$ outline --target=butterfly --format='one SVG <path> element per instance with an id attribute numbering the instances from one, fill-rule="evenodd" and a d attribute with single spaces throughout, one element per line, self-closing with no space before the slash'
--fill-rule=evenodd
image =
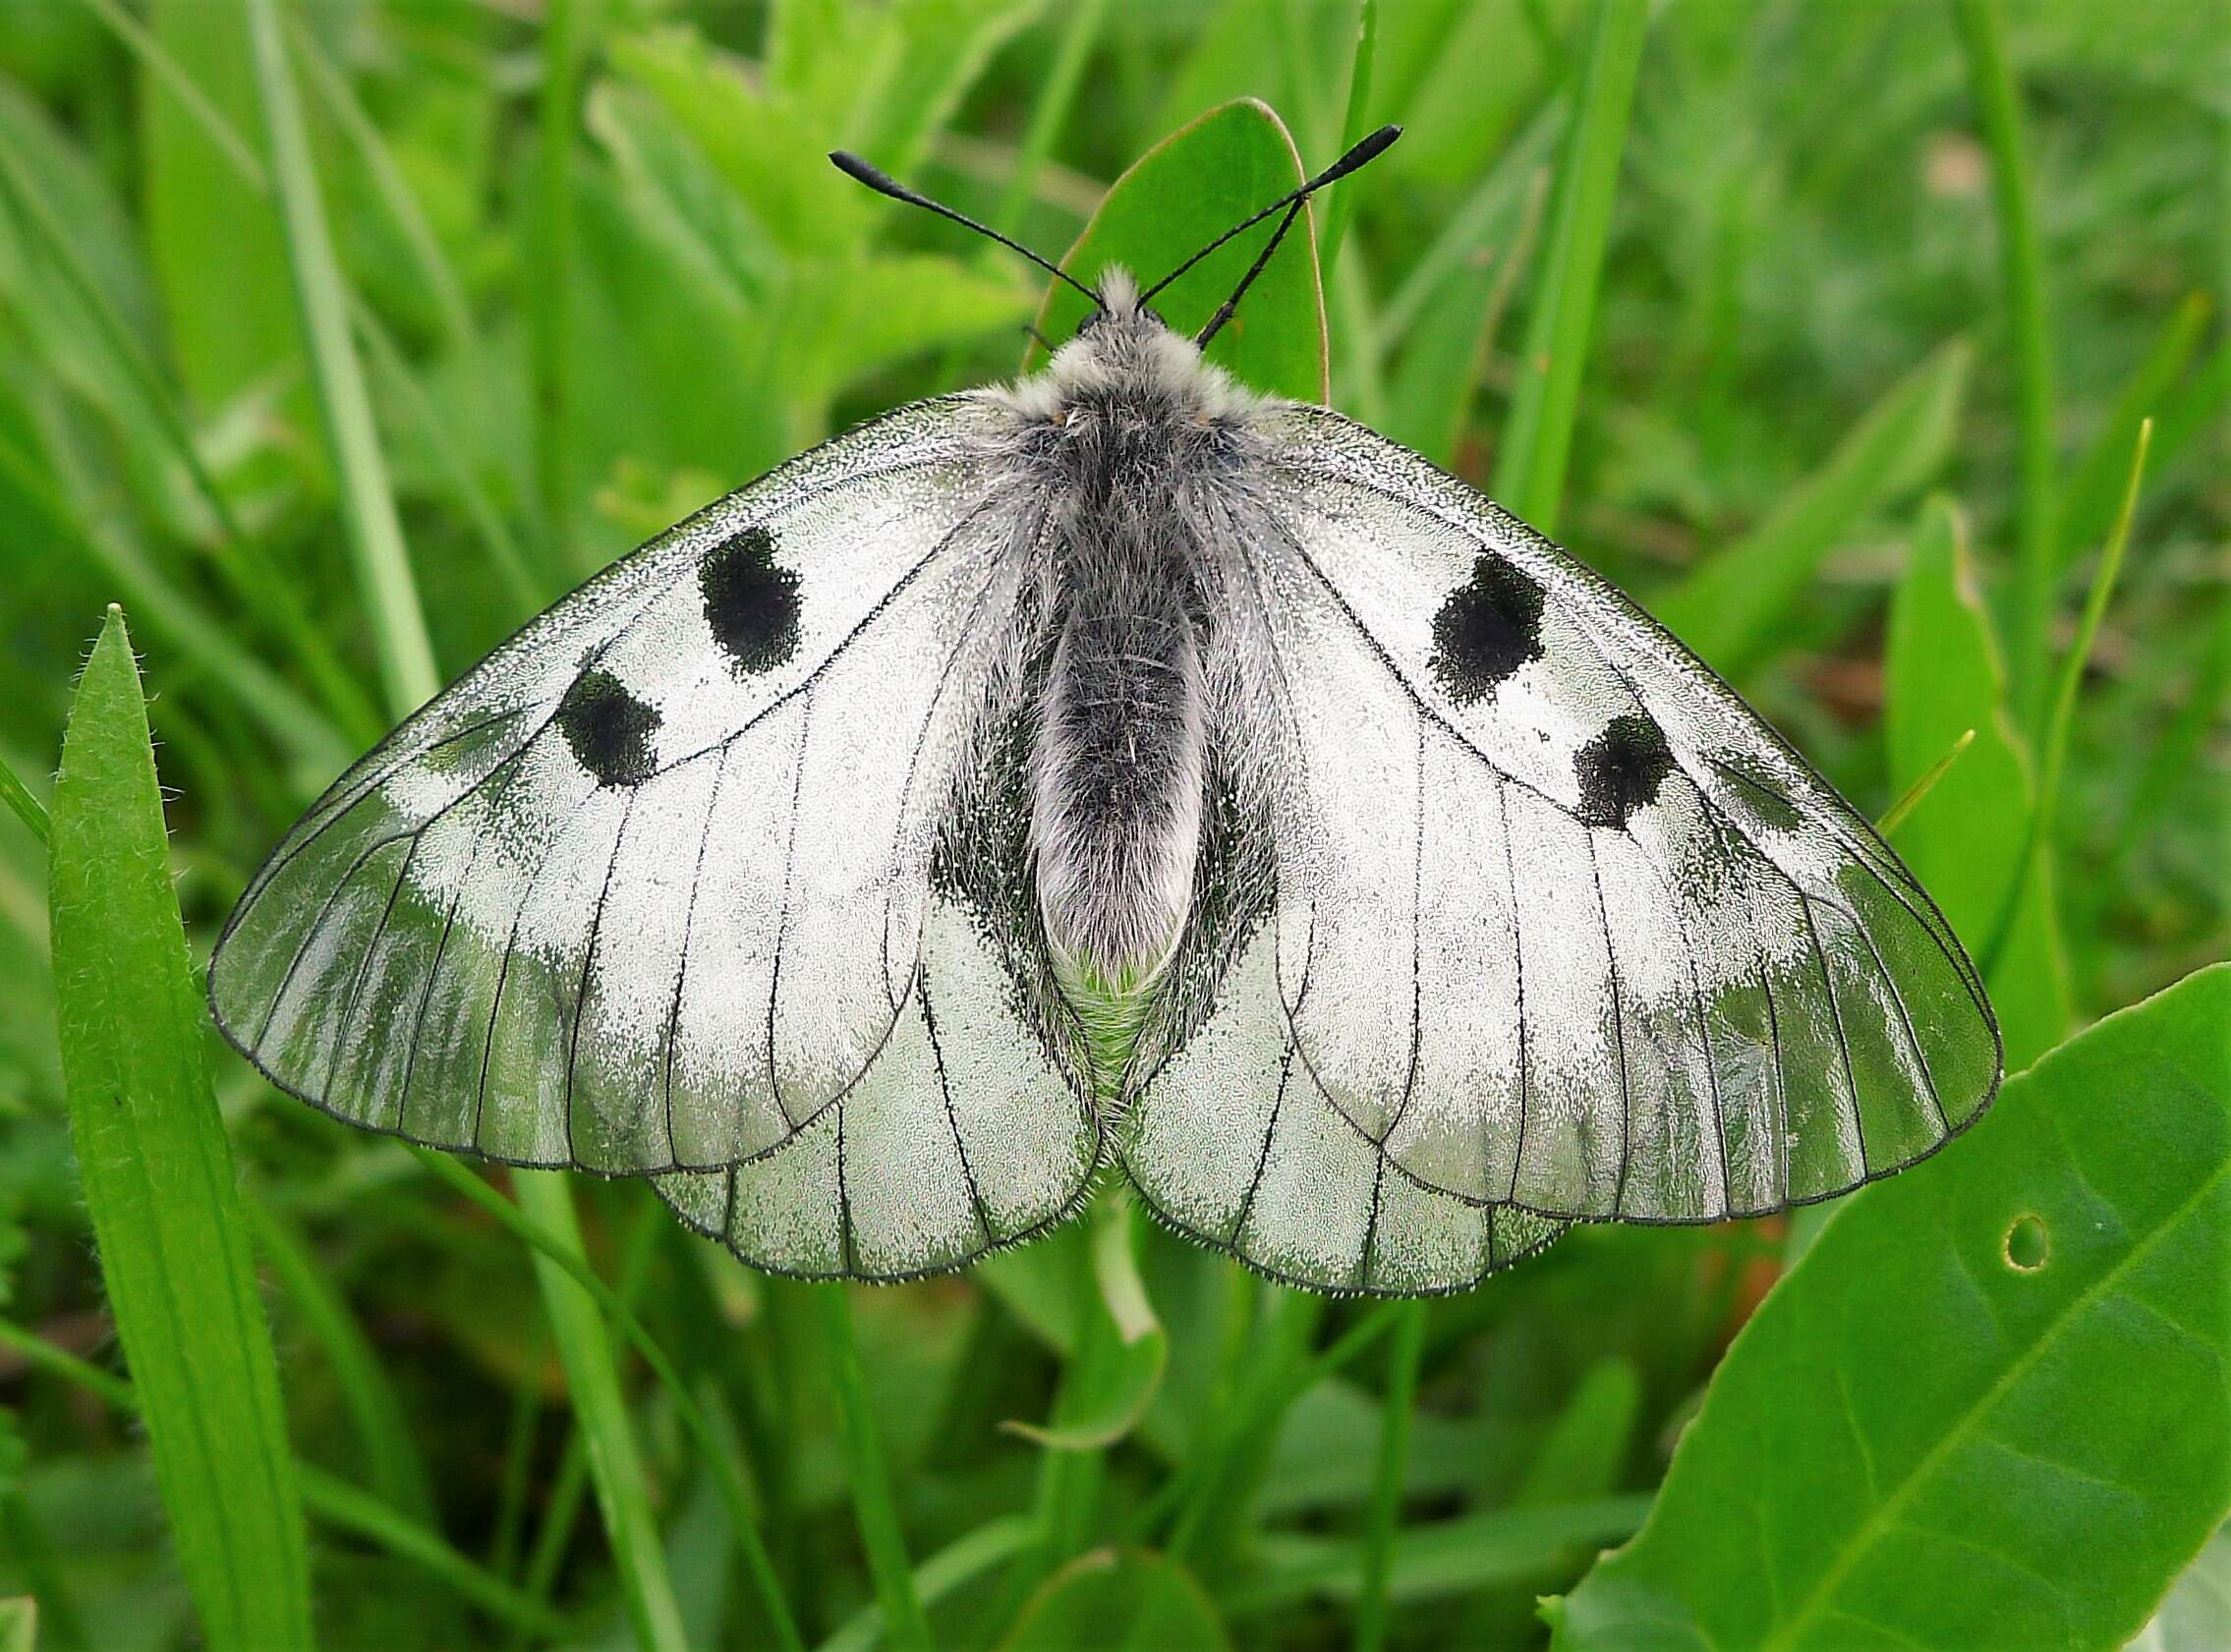
<path id="1" fill-rule="evenodd" d="M 811 450 L 650 541 L 529 624 L 347 771 L 289 833 L 244 892 L 213 956 L 208 991 L 225 1035 L 275 1084 L 349 1123 L 506 1164 L 643 1177 L 684 1222 L 764 1270 L 889 1281 L 951 1270 L 1062 1223 L 1118 1169 L 1162 1221 L 1281 1280 L 1321 1290 L 1411 1294 L 1464 1288 L 1582 1222 L 1707 1223 L 1820 1199 L 1914 1164 L 1979 1116 L 1999 1082 L 2002 1050 L 1982 984 L 1944 918 L 1878 834 L 1726 685 L 1608 583 L 1453 477 L 1334 411 L 1252 394 L 1202 357 L 1313 193 L 1385 149 L 1391 127 L 1189 259 L 1283 212 L 1245 280 L 1196 336 L 1170 327 L 1121 269 L 1095 287 L 845 154 L 831 157 L 857 180 L 1001 240 L 1085 295 L 1093 311 L 1036 377 L 902 407 Z"/>

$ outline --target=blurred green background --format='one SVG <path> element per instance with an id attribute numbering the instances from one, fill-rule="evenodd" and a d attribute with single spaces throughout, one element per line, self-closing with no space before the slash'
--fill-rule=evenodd
<path id="1" fill-rule="evenodd" d="M 1334 404 L 1556 524 L 1559 538 L 1682 631 L 1867 813 L 1880 815 L 1972 726 L 1977 737 L 1895 838 L 1988 966 L 2017 1069 L 2075 1030 L 2227 953 L 2227 677 L 2224 276 L 2226 10 L 2211 0 L 2126 7 L 2082 0 L 14 0 L 0 24 L 0 756 L 43 799 L 84 652 L 113 598 L 144 658 L 181 907 L 199 959 L 256 862 L 312 796 L 384 726 L 404 554 L 444 680 L 610 557 L 837 427 L 914 396 L 1014 372 L 1040 291 L 1018 259 L 846 184 L 821 156 L 838 144 L 1058 256 L 1127 165 L 1208 108 L 1243 95 L 1270 103 L 1312 167 L 1372 123 L 1402 121 L 1407 137 L 1322 213 Z M 1730 1339 L 1819 1221 L 1697 1230 L 1585 1229 L 1519 1271 L 1423 1312 L 1295 1298 L 1154 1231 L 1128 1233 L 1160 1332 L 1151 1361 L 1108 1358 L 1084 1230 L 957 1279 L 859 1294 L 852 1303 L 897 1538 L 942 1644 L 1337 1645 L 1534 1646 L 1550 1634 L 1534 1608 L 1637 1527 Z M 324 1646 L 623 1645 L 646 1640 L 644 1590 L 661 1591 L 688 1645 L 759 1646 L 774 1633 L 671 1390 L 618 1356 L 663 1566 L 614 1557 L 524 1246 L 396 1144 L 356 1136 L 276 1096 L 227 1054 L 211 1061 L 260 1257 L 295 1454 L 374 1507 L 312 1499 L 315 1620 Z M 39 1647 L 177 1647 L 199 1632 L 138 1426 L 49 1350 L 120 1371 L 61 1095 L 40 837 L 0 818 L 0 1593 L 36 1595 Z M 869 1645 L 873 1532 L 812 1287 L 767 1283 L 679 1229 L 641 1186 L 577 1186 L 590 1262 L 636 1309 L 741 1465 L 802 1640 Z M 2069 1645 L 2119 1644 L 2193 1551 L 2172 1533 L 2095 1618 L 2066 1613 Z M 2094 638 L 2080 624 L 2146 415 L 2156 422 L 2127 554 Z M 2083 644 L 2063 762 L 2051 762 L 2055 674 Z M 1581 376 L 1569 412 L 1544 388 L 1547 340 Z M 997 1425 L 1089 1420 L 1064 1452 Z M 1888 1644 L 1815 1625 L 1787 1644 Z M 2222 1517 L 2192 1490 L 2178 1532 Z M 1608 205 L 1597 263 L 1586 180 Z M 1859 1220 L 1830 1229 L 1863 1268 Z"/>

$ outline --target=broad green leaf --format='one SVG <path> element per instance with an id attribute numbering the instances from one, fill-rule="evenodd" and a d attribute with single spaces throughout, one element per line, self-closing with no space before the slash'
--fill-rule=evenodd
<path id="1" fill-rule="evenodd" d="M 112 608 L 80 684 L 65 742 L 51 820 L 50 900 L 60 1043 L 80 1172 L 117 1330 L 140 1396 L 174 1543 L 208 1643 L 216 1648 L 307 1648 L 311 1642 L 308 1554 L 277 1375 L 228 1143 L 204 1068 L 205 1015 L 190 965 L 171 881 L 169 847 L 139 676 L 121 612 Z"/>
<path id="2" fill-rule="evenodd" d="M 1802 598 L 1821 564 L 1867 515 L 1928 480 L 1949 454 L 1972 354 L 1964 340 L 1945 344 L 1885 393 L 1815 472 L 1792 491 L 1786 502 L 1738 540 L 1712 553 L 1650 605 L 1660 619 L 1723 675 L 1740 676 L 1772 653 L 1777 629 Z"/>
<path id="3" fill-rule="evenodd" d="M 1728 1353 L 1681 1444 L 1645 1528 L 1551 1611 L 1559 1652 L 1623 1649 L 2114 1646 L 2136 1630 L 2231 1504 L 2231 966 L 2217 965 L 2101 1022 L 2008 1083 L 1992 1111 L 1938 1160 L 1856 1196 L 1754 1315 Z"/>
<path id="4" fill-rule="evenodd" d="M 1301 183 L 1306 175 L 1291 139 L 1275 113 L 1256 99 L 1240 99 L 1215 108 L 1148 151 L 1116 180 L 1061 264 L 1090 286 L 1112 265 L 1124 265 L 1145 285 L 1158 281 L 1221 234 Z M 1323 402 L 1328 396 L 1326 325 L 1311 225 L 1305 212 L 1234 315 L 1209 347 L 1208 356 L 1252 389 L 1307 402 Z M 1275 217 L 1219 250 L 1155 298 L 1153 308 L 1179 331 L 1196 332 L 1230 295 L 1273 232 Z M 1057 346 L 1071 337 L 1090 307 L 1066 285 L 1053 284 L 1037 319 L 1038 331 Z M 1030 370 L 1043 365 L 1045 352 L 1034 344 L 1025 361 Z"/>
<path id="5" fill-rule="evenodd" d="M 1974 954 L 1979 955 L 2003 908 L 2024 851 L 2034 787 L 2028 756 L 2007 715 L 2005 679 L 1991 620 L 1976 589 L 1963 522 L 1951 503 L 1937 498 L 1925 506 L 1891 609 L 1886 647 L 1887 701 L 1884 723 L 1889 774 L 1900 784 L 1925 773 L 1969 728 L 1974 740 L 1898 828 L 1896 846 Z M 2033 879 L 2007 948 L 1987 984 L 2001 1025 L 2008 1070 L 2020 1071 L 2060 1039 L 2069 1025 L 2069 1001 L 2049 878 Z"/>
<path id="6" fill-rule="evenodd" d="M 1080 1556 L 1056 1574 L 1031 1599 L 999 1646 L 1001 1652 L 1074 1652 L 1079 1647 L 1135 1648 L 1157 1652 L 1228 1652 L 1231 1644 L 1215 1608 L 1190 1571 L 1166 1556 L 1133 1549 L 1100 1549 Z"/>

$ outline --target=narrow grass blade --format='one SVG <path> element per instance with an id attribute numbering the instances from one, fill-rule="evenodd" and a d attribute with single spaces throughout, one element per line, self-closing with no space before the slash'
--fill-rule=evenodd
<path id="1" fill-rule="evenodd" d="M 1107 20 L 1108 0 L 1074 0 L 1067 10 L 1066 22 L 1004 188 L 989 223 L 1009 237 L 1020 234 L 1022 217 L 1038 180 L 1073 109 L 1085 68 Z M 957 342 L 947 351 L 938 376 L 939 384 L 953 385 L 967 351 L 967 345 Z"/>
<path id="2" fill-rule="evenodd" d="M 49 820 L 47 810 L 4 760 L 0 758 L 0 797 L 41 843 L 45 844 L 49 837 Z"/>
<path id="3" fill-rule="evenodd" d="M 1739 676 L 1765 658 L 1783 619 L 1826 558 L 1864 514 L 1927 480 L 1949 453 L 1971 361 L 1970 348 L 1958 339 L 1946 344 L 1885 392 L 1814 473 L 1790 491 L 1784 503 L 1740 538 L 1710 554 L 1651 604 L 1658 618 L 1724 675 Z"/>
<path id="4" fill-rule="evenodd" d="M 194 78 L 118 0 L 81 0 L 178 102 L 182 110 L 194 121 L 238 176 L 258 191 L 268 190 L 261 163 L 222 113 L 210 100 Z"/>
<path id="5" fill-rule="evenodd" d="M 879 1428 L 874 1417 L 844 1285 L 832 1283 L 818 1286 L 814 1292 L 837 1406 L 847 1484 L 885 1625 L 887 1643 L 899 1652 L 930 1652 L 934 1642 L 906 1551 Z"/>
<path id="6" fill-rule="evenodd" d="M 2018 873 L 1986 943 L 1980 965 L 1987 977 L 2006 946 L 2024 892 L 2051 852 L 2051 843 L 2076 702 L 2097 634 L 2117 582 L 2136 511 L 2153 427 L 2150 418 L 2140 425 L 2121 507 L 2093 577 L 2076 634 L 2064 657 L 2051 700 L 2040 756 L 2036 800 Z"/>
<path id="7" fill-rule="evenodd" d="M 377 718 L 362 690 L 311 621 L 292 585 L 244 531 L 230 503 L 203 462 L 177 393 L 86 264 L 68 231 L 10 144 L 0 140 L 0 190 L 13 201 L 92 323 L 100 343 L 133 386 L 206 510 L 215 529 L 211 559 L 235 597 L 252 612 L 268 613 L 305 672 L 316 686 L 329 711 L 355 738 L 369 739 L 378 732 Z"/>
<path id="8" fill-rule="evenodd" d="M 2212 307 L 2206 292 L 2194 292 L 2178 305 L 2148 350 L 2122 385 L 2084 457 L 2074 468 L 2058 497 L 2057 551 L 2063 571 L 2111 526 L 2127 471 L 2127 459 L 2142 420 L 2165 412 L 2179 380 L 2204 337 Z M 2154 443 L 2156 474 L 2169 458 L 2168 430 L 2157 427 Z"/>
<path id="9" fill-rule="evenodd" d="M 1386 1641 L 1389 1623 L 1389 1583 L 1400 1530 L 1402 1492 L 1407 1464 L 1410 1423 L 1427 1325 L 1427 1302 L 1420 1300 L 1402 1303 L 1396 1327 L 1382 1412 L 1379 1455 L 1365 1521 L 1360 1597 L 1355 1614 L 1354 1644 L 1358 1652 L 1380 1652 Z"/>
<path id="10" fill-rule="evenodd" d="M 572 1627 L 564 1617 L 523 1590 L 502 1580 L 442 1540 L 428 1526 L 405 1515 L 378 1498 L 308 1464 L 301 1466 L 304 1500 L 324 1525 L 360 1536 L 412 1565 L 499 1620 L 544 1639 L 567 1637 Z"/>
<path id="11" fill-rule="evenodd" d="M 1999 0 L 1951 0 L 1977 115 L 1992 160 L 1992 179 L 2007 324 L 2016 370 L 2019 484 L 2018 552 L 2009 653 L 2017 725 L 2034 737 L 2043 725 L 2052 603 L 2059 562 L 2055 539 L 2054 376 L 2046 310 L 2044 263 L 2031 189 L 2018 87 L 2008 52 L 2005 22 Z"/>
<path id="12" fill-rule="evenodd" d="M 436 1524 L 435 1503 L 425 1460 L 411 1432 L 400 1397 L 348 1302 L 325 1276 L 301 1235 L 288 1223 L 260 1204 L 246 1207 L 257 1247 L 326 1361 L 359 1440 L 371 1482 L 382 1502 L 427 1528 Z"/>
<path id="13" fill-rule="evenodd" d="M 50 856 L 51 919 L 62 1058 L 82 1181 L 117 1329 L 138 1388 L 175 1547 L 207 1642 L 215 1648 L 308 1648 L 312 1642 L 308 1552 L 269 1332 L 262 1311 L 233 1164 L 204 1065 L 205 1016 L 194 983 L 170 876 L 169 847 L 142 691 L 122 612 L 112 606 L 76 695 L 56 791 Z"/>
<path id="14" fill-rule="evenodd" d="M 916 1592 L 926 1608 L 989 1572 L 1027 1547 L 1037 1534 L 1036 1523 L 1021 1515 L 1002 1515 L 978 1526 L 923 1562 L 914 1574 Z M 880 1604 L 871 1603 L 847 1620 L 819 1645 L 817 1652 L 870 1652 L 882 1641 L 884 1621 Z"/>
<path id="15" fill-rule="evenodd" d="M 1630 1536 L 1643 1522 L 1652 1504 L 1648 1495 L 1620 1495 L 1526 1509 L 1499 1510 L 1408 1528 L 1392 1564 L 1389 1598 L 1402 1606 L 1538 1578 L 1580 1547 L 1599 1547 Z M 1234 1618 L 1266 1612 L 1311 1598 L 1355 1599 L 1363 1586 L 1355 1545 L 1325 1537 L 1267 1533 L 1257 1548 L 1259 1564 L 1248 1581 L 1221 1600 L 1226 1613 Z"/>
<path id="16" fill-rule="evenodd" d="M 410 711 L 430 692 L 437 678 L 368 397 L 351 339 L 346 287 L 330 240 L 307 134 L 288 64 L 273 0 L 246 0 L 257 72 L 298 314 L 343 503 L 343 519 L 390 706 Z"/>
<path id="17" fill-rule="evenodd" d="M 1648 0 L 1596 0 L 1565 150 L 1557 174 L 1549 227 L 1531 295 L 1531 310 L 1515 397 L 1504 430 L 1491 493 L 1545 533 L 1554 535 L 1586 357 L 1616 184 L 1649 13 Z"/>
<path id="18" fill-rule="evenodd" d="M 1262 1344 L 1248 1379 L 1218 1423 L 1215 1437 L 1185 1477 L 1189 1490 L 1167 1546 L 1170 1554 L 1206 1575 L 1217 1576 L 1242 1536 L 1280 1424 L 1293 1399 L 1307 1387 L 1313 1369 L 1309 1352 L 1325 1311 L 1325 1299 L 1305 1291 L 1282 1290 L 1262 1334 Z"/>
<path id="19" fill-rule="evenodd" d="M 1547 191 L 1548 173 L 1537 170 L 1530 187 L 1510 198 L 1511 216 L 1492 234 L 1500 246 L 1481 245 L 1473 258 L 1496 265 L 1491 277 L 1484 269 L 1467 271 L 1464 279 L 1449 281 L 1430 299 L 1396 373 L 1383 433 L 1418 451 L 1445 468 L 1454 469 L 1461 453 L 1478 387 L 1521 267 L 1531 255 Z M 1469 347 L 1451 348 L 1459 339 Z"/>
<path id="20" fill-rule="evenodd" d="M 66 546 L 128 597 L 169 647 L 201 668 L 254 719 L 306 776 L 320 783 L 340 769 L 350 752 L 342 735 L 328 719 L 259 658 L 240 646 L 217 617 L 162 575 L 129 536 L 87 525 L 53 485 L 40 464 L 0 432 L 0 475 L 44 520 L 23 526 Z"/>
<path id="21" fill-rule="evenodd" d="M 1076 0 L 1067 8 L 1067 21 L 1017 153 L 1015 164 L 992 221 L 995 227 L 1013 234 L 1038 179 L 1067 122 L 1088 61 L 1105 25 L 1109 0 Z"/>
<path id="22" fill-rule="evenodd" d="M 391 707 L 400 714 L 430 698 L 438 682 L 365 387 L 349 334 L 349 303 L 328 234 L 273 0 L 248 0 L 257 69 L 302 322 L 341 487 L 344 516 Z M 595 1300 L 554 1257 L 537 1255 L 536 1270 L 588 1448 L 590 1468 L 637 1640 L 645 1647 L 679 1648 L 686 1642 L 612 1353 Z M 582 1246 L 570 1194 L 558 1175 L 522 1172 L 517 1179 L 519 1205 L 558 1250 L 578 1260 Z"/>
<path id="23" fill-rule="evenodd" d="M 308 28 L 296 21 L 295 38 L 324 99 L 361 153 L 363 163 L 434 296 L 452 346 L 472 367 L 467 375 L 477 389 L 483 385 L 485 359 L 459 280 L 393 158 L 347 81 L 324 59 Z M 530 573 L 514 538 L 460 455 L 458 443 L 374 313 L 352 291 L 349 296 L 356 328 L 425 436 L 426 448 L 449 478 L 495 569 L 526 609 L 539 608 L 559 594 Z M 174 58 L 112 0 L 84 0 L 180 101 L 242 179 L 259 194 L 270 194 L 268 174 L 224 113 L 208 101 Z"/>
<path id="24" fill-rule="evenodd" d="M 421 1567 L 495 1616 L 543 1637 L 562 1636 L 570 1628 L 565 1620 L 528 1593 L 514 1587 L 450 1547 L 429 1529 L 371 1495 L 309 1464 L 296 1463 L 295 1471 L 303 1505 L 326 1523 L 371 1539 L 388 1552 Z M 0 1319 L 0 1344 L 30 1365 L 78 1385 L 123 1412 L 140 1414 L 143 1400 L 133 1385 L 10 1322 Z"/>
<path id="25" fill-rule="evenodd" d="M 571 1379 L 575 1360 L 597 1355 L 608 1373 L 611 1351 L 601 1334 L 593 1340 L 567 1341 L 568 1332 L 579 1328 L 570 1318 L 560 1327 L 555 1309 L 558 1301 L 594 1304 L 625 1335 L 660 1383 L 718 1488 L 733 1530 L 783 1652 L 798 1652 L 802 1644 L 777 1583 L 733 1458 L 668 1355 L 622 1297 L 591 1269 L 582 1251 L 570 1197 L 549 1198 L 548 1189 L 565 1192 L 562 1176 L 552 1172 L 518 1172 L 514 1178 L 520 1197 L 514 1204 L 454 1158 L 428 1150 L 413 1149 L 421 1165 L 490 1215 L 535 1251 L 538 1266 L 545 1264 L 563 1279 L 542 1276 L 561 1353 Z M 618 1473 L 637 1461 L 624 1413 L 602 1419 L 603 1443 L 624 1438 L 623 1456 L 610 1456 L 598 1471 L 600 1488 L 606 1473 Z M 593 1432 L 578 1392 L 575 1398 L 585 1435 Z M 631 1511 L 637 1505 L 631 1494 L 621 1507 Z M 553 1212 L 563 1226 L 546 1220 Z"/>
<path id="26" fill-rule="evenodd" d="M 1970 727 L 1959 736 L 1952 745 L 1875 823 L 1877 832 L 1886 837 L 1893 834 L 1923 798 L 1929 794 L 1975 738 L 1975 728 Z"/>
<path id="27" fill-rule="evenodd" d="M 639 1647 L 686 1652 L 688 1641 L 672 1587 L 643 1467 L 611 1349 L 597 1304 L 556 1257 L 538 1252 L 533 1261 L 587 1449 L 592 1481 Z M 575 1207 L 560 1173 L 521 1171 L 514 1178 L 519 1207 L 567 1254 L 578 1257 L 583 1249 Z"/>
<path id="28" fill-rule="evenodd" d="M 1344 153 L 1363 137 L 1368 130 L 1379 18 L 1378 0 L 1358 0 L 1356 37 L 1351 59 L 1345 112 L 1342 126 L 1341 148 Z M 1326 205 L 1327 222 L 1320 242 L 1320 266 L 1332 270 L 1338 269 L 1339 256 L 1352 215 L 1354 198 L 1347 183 L 1334 185 Z"/>
<path id="29" fill-rule="evenodd" d="M 571 504 L 568 453 L 572 437 L 568 361 L 571 249 L 573 239 L 571 167 L 585 23 L 581 0 L 554 0 L 543 9 L 537 128 L 525 292 L 529 335 L 536 483 L 546 543 L 560 565 L 565 565 Z"/>

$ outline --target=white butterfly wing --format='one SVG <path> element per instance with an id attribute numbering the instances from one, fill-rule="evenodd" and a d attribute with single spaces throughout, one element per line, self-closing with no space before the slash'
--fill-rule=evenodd
<path id="1" fill-rule="evenodd" d="M 861 1088 L 854 1141 L 875 1136 L 894 1074 L 920 1075 L 933 1008 L 919 988 L 936 840 L 1008 638 L 1032 526 L 986 482 L 982 405 L 959 397 L 907 408 L 810 452 L 653 541 L 530 625 L 351 769 L 292 831 L 244 894 L 211 964 L 210 1000 L 227 1034 L 279 1085 L 352 1123 L 509 1163 L 621 1173 L 714 1170 L 794 1146 L 803 1164 L 843 1133 L 840 1103 Z M 1009 1026 L 955 1026 L 953 1059 L 991 1077 L 979 1114 L 1009 1111 L 984 1155 L 1010 1154 L 1016 1194 L 978 1225 L 989 1243 L 1050 1218 L 1082 1191 L 1098 1150 L 1092 1121 L 1038 1041 Z M 927 1148 L 906 1163 L 885 1155 L 883 1196 L 927 1212 L 972 1193 L 949 1154 Z M 749 1207 L 772 1184 L 741 1196 L 744 1220 L 808 1221 Z M 954 1114 L 964 1143 L 978 1114 Z"/>
<path id="2" fill-rule="evenodd" d="M 1911 1164 L 1980 1113 L 2000 1075 L 1996 1028 L 1973 968 L 1929 899 L 1868 826 L 1714 676 L 1615 591 L 1517 522 L 1413 455 L 1335 414 L 1292 407 L 1268 415 L 1270 523 L 1250 551 L 1276 728 L 1260 736 L 1291 752 L 1275 791 L 1277 984 L 1299 1067 L 1348 1122 L 1411 1179 L 1459 1199 L 1577 1218 L 1706 1222 L 1823 1197 Z"/>
<path id="3" fill-rule="evenodd" d="M 1564 1224 L 1507 1204 L 1480 1203 L 1438 1190 L 1402 1169 L 1330 1099 L 1298 1053 L 1295 1026 L 1279 994 L 1276 919 L 1257 930 L 1220 983 L 1213 1011 L 1137 1088 L 1115 1128 L 1126 1170 L 1148 1205 L 1165 1223 L 1286 1282 L 1323 1290 L 1411 1295 L 1459 1290 L 1536 1252 L 1562 1232 Z"/>

